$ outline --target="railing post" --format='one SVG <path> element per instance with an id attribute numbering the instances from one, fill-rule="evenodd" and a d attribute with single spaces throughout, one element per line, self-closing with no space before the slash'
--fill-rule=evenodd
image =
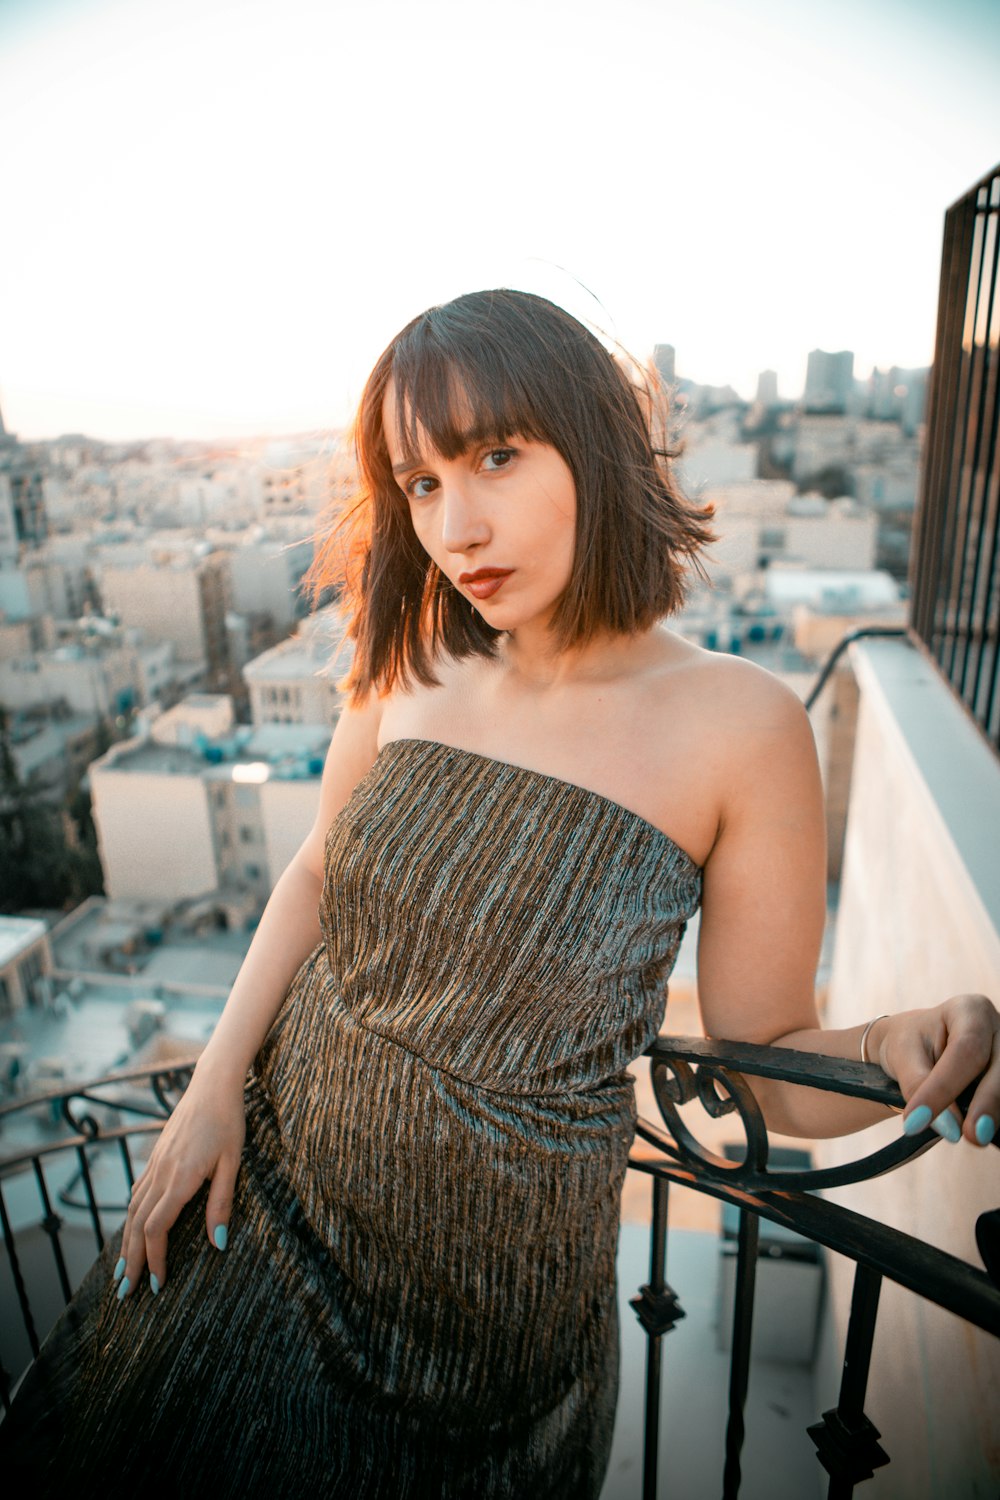
<path id="1" fill-rule="evenodd" d="M 729 1412 L 726 1435 L 723 1486 L 723 1500 L 736 1500 L 741 1480 L 741 1452 L 745 1434 L 744 1409 L 748 1387 L 759 1228 L 758 1215 L 742 1208 L 739 1214 L 738 1243 L 729 1392 Z"/>
<path id="2" fill-rule="evenodd" d="M 878 1443 L 879 1431 L 864 1414 L 864 1405 L 882 1277 L 879 1273 L 859 1262 L 856 1268 L 838 1406 L 824 1413 L 821 1421 L 806 1429 L 817 1448 L 817 1457 L 831 1476 L 827 1500 L 850 1500 L 856 1484 L 872 1477 L 875 1469 L 888 1463 L 889 1457 Z"/>
<path id="3" fill-rule="evenodd" d="M 44 1215 L 41 1222 L 41 1228 L 49 1235 L 64 1301 L 68 1304 L 72 1297 L 72 1293 L 59 1234 L 64 1221 L 52 1208 L 41 1160 L 35 1157 L 33 1163 Z"/>
<path id="4" fill-rule="evenodd" d="M 37 1358 L 40 1345 L 31 1311 L 29 1299 L 16 1250 L 15 1239 L 10 1223 L 2 1187 L 0 1183 L 0 1222 L 14 1284 L 23 1315 L 25 1327 L 32 1355 Z"/>
<path id="5" fill-rule="evenodd" d="M 642 1286 L 638 1296 L 630 1302 L 647 1336 L 642 1500 L 657 1500 L 657 1486 L 661 1359 L 660 1340 L 685 1314 L 673 1290 L 665 1281 L 668 1210 L 668 1181 L 653 1175 L 650 1276 L 648 1284 Z"/>

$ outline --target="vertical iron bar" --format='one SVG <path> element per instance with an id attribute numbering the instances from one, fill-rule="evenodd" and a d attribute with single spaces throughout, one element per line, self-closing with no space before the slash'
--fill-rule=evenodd
<path id="1" fill-rule="evenodd" d="M 759 1220 L 757 1215 L 742 1208 L 739 1214 L 738 1242 L 729 1391 L 729 1412 L 726 1435 L 723 1486 L 723 1500 L 736 1500 L 741 1482 L 741 1452 L 745 1435 L 744 1408 L 748 1388 L 757 1256 L 759 1236 Z"/>
<path id="2" fill-rule="evenodd" d="M 31 1312 L 29 1300 L 16 1251 L 14 1237 L 6 1208 L 2 1184 L 0 1182 L 0 1223 L 11 1269 L 12 1276 L 20 1305 L 29 1342 L 33 1356 L 37 1356 L 40 1346 Z"/>
<path id="3" fill-rule="evenodd" d="M 72 1295 L 61 1243 L 60 1232 L 62 1221 L 60 1217 L 53 1212 L 40 1158 L 35 1157 L 33 1164 L 44 1212 L 42 1227 L 49 1235 L 64 1301 L 68 1304 Z"/>
<path id="4" fill-rule="evenodd" d="M 844 1421 L 854 1426 L 862 1419 L 882 1280 L 880 1273 L 858 1262 L 856 1269 L 840 1391 L 837 1410 Z"/>
<path id="5" fill-rule="evenodd" d="M 988 193 L 983 189 L 977 207 L 977 220 L 981 230 L 975 317 L 972 330 L 972 377 L 966 421 L 969 431 L 963 484 L 967 497 L 968 531 L 959 585 L 959 609 L 962 620 L 963 651 L 955 682 L 958 692 L 969 704 L 968 681 L 970 662 L 973 658 L 977 633 L 975 609 L 984 517 L 983 449 L 990 439 L 984 420 L 991 363 L 987 339 L 995 284 L 996 238 L 996 214 L 987 208 Z"/>
<path id="6" fill-rule="evenodd" d="M 977 612 L 980 646 L 976 675 L 969 698 L 971 708 L 977 720 L 990 735 L 993 700 L 998 672 L 997 639 L 1000 627 L 993 617 L 995 592 L 997 587 L 998 537 L 1000 530 L 1000 471 L 998 465 L 998 430 L 1000 426 L 1000 178 L 998 174 L 991 186 L 991 210 L 994 223 L 992 281 L 990 320 L 985 332 L 986 355 L 991 364 L 982 420 L 987 447 L 981 466 L 983 494 L 983 589 Z"/>
<path id="7" fill-rule="evenodd" d="M 967 208 L 972 222 L 972 245 L 967 277 L 967 287 L 961 338 L 958 418 L 952 433 L 952 460 L 951 511 L 955 525 L 952 546 L 947 551 L 948 643 L 944 658 L 946 674 L 954 686 L 961 669 L 959 654 L 963 633 L 961 607 L 965 569 L 972 521 L 970 487 L 967 482 L 969 468 L 968 445 L 974 435 L 970 415 L 978 384 L 979 366 L 975 356 L 974 335 L 980 290 L 980 272 L 983 250 L 983 226 L 974 201 Z"/>
<path id="8" fill-rule="evenodd" d="M 948 219 L 955 227 L 949 246 L 953 258 L 945 365 L 947 373 L 947 403 L 936 438 L 939 449 L 939 485 L 937 497 L 943 537 L 935 581 L 933 648 L 935 656 L 947 676 L 950 669 L 946 661 L 953 597 L 949 584 L 949 571 L 957 546 L 958 509 L 956 487 L 960 479 L 961 461 L 955 447 L 964 432 L 961 419 L 967 368 L 963 353 L 964 327 L 969 292 L 970 268 L 974 234 L 974 215 L 964 201 L 949 211 Z"/>
<path id="9" fill-rule="evenodd" d="M 889 1463 L 889 1458 L 878 1442 L 879 1431 L 863 1412 L 882 1278 L 881 1274 L 857 1261 L 855 1274 L 838 1405 L 823 1414 L 822 1420 L 808 1429 L 817 1449 L 819 1459 L 830 1475 L 827 1500 L 851 1500 L 856 1484 L 872 1477 L 875 1469 Z"/>
<path id="10" fill-rule="evenodd" d="M 643 1500 L 657 1500 L 658 1455 L 661 1379 L 661 1334 L 647 1328 L 647 1342 L 643 1469 Z M 661 1295 L 665 1289 L 667 1216 L 669 1184 L 666 1179 L 653 1175 L 651 1243 L 649 1287 L 654 1296 Z"/>
<path id="11" fill-rule="evenodd" d="M 130 1196 L 135 1183 L 134 1169 L 127 1137 L 124 1135 L 120 1137 L 120 1146 L 123 1162 L 127 1188 Z"/>
<path id="12" fill-rule="evenodd" d="M 85 1148 L 77 1146 L 76 1151 L 80 1166 L 80 1170 L 85 1189 L 88 1207 L 97 1240 L 98 1254 L 104 1249 L 104 1236 L 99 1211 L 94 1192 Z"/>
<path id="13" fill-rule="evenodd" d="M 942 474 L 943 446 L 938 435 L 949 421 L 952 403 L 950 374 L 951 352 L 950 325 L 953 305 L 952 284 L 958 259 L 955 242 L 960 227 L 953 211 L 945 216 L 939 288 L 934 360 L 931 368 L 926 408 L 925 451 L 919 499 L 914 526 L 914 544 L 911 556 L 910 578 L 913 626 L 930 648 L 934 630 L 934 612 L 943 541 L 939 522 L 940 498 L 946 484 Z"/>
<path id="14" fill-rule="evenodd" d="M 1000 170 L 995 169 L 947 209 L 944 225 L 934 361 L 928 391 L 925 449 L 911 563 L 911 626 L 944 676 L 996 750 L 1000 750 L 1000 486 L 998 444 L 1000 414 Z"/>

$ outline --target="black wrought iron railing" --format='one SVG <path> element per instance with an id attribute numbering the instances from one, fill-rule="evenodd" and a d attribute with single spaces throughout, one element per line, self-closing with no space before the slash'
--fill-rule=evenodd
<path id="1" fill-rule="evenodd" d="M 898 1106 L 902 1096 L 878 1067 L 774 1048 L 663 1036 L 648 1051 L 660 1121 L 639 1120 L 638 1134 L 657 1155 L 632 1159 L 631 1167 L 652 1177 L 651 1273 L 632 1303 L 647 1338 L 643 1496 L 654 1500 L 657 1482 L 662 1338 L 684 1314 L 666 1276 L 668 1190 L 673 1182 L 737 1206 L 739 1218 L 724 1480 L 725 1500 L 738 1495 L 750 1361 L 759 1223 L 768 1219 L 852 1260 L 856 1268 L 840 1398 L 809 1430 L 837 1500 L 889 1459 L 863 1409 L 881 1284 L 886 1277 L 1000 1338 L 1000 1212 L 981 1215 L 976 1232 L 986 1271 L 817 1195 L 818 1190 L 868 1179 L 900 1168 L 940 1142 L 934 1131 L 903 1138 L 857 1161 L 830 1169 L 786 1170 L 771 1165 L 769 1137 L 747 1077 L 769 1077 Z M 21 1318 L 3 1318 L 0 1381 L 5 1408 L 13 1385 L 35 1355 L 60 1305 L 66 1303 L 108 1233 L 122 1221 L 135 1173 L 135 1149 L 159 1129 L 191 1076 L 189 1068 L 123 1071 L 70 1091 L 54 1091 L 0 1109 L 0 1126 L 7 1130 L 21 1117 L 41 1115 L 44 1130 L 61 1130 L 57 1138 L 28 1146 L 0 1164 L 0 1212 L 9 1279 L 5 1292 Z M 745 1148 L 742 1161 L 719 1156 L 701 1144 L 678 1110 L 696 1100 L 712 1118 L 736 1112 L 742 1124 Z M 75 1272 L 66 1242 L 67 1233 L 77 1238 Z"/>
<path id="2" fill-rule="evenodd" d="M 61 1305 L 68 1303 L 85 1270 L 104 1246 L 106 1235 L 123 1222 L 136 1174 L 135 1149 L 159 1131 L 190 1079 L 194 1064 L 184 1067 L 123 1070 L 72 1089 L 53 1088 L 0 1107 L 0 1133 L 46 1136 L 21 1149 L 9 1149 L 0 1162 L 0 1220 L 6 1253 L 8 1279 L 0 1285 L 0 1395 L 7 1410 L 12 1386 L 35 1356 Z"/>
<path id="3" fill-rule="evenodd" d="M 1000 164 L 946 211 L 934 362 L 929 388 L 927 430 L 921 489 L 914 531 L 911 573 L 911 627 L 994 747 L 1000 752 L 1000 392 Z"/>
<path id="4" fill-rule="evenodd" d="M 740 1487 L 745 1405 L 749 1384 L 755 1283 L 760 1219 L 771 1221 L 853 1261 L 855 1274 L 838 1403 L 807 1429 L 829 1478 L 828 1500 L 848 1500 L 855 1486 L 891 1460 L 864 1408 L 881 1284 L 887 1278 L 1000 1338 L 1000 1207 L 978 1216 L 976 1236 L 983 1266 L 972 1265 L 908 1234 L 815 1195 L 821 1190 L 869 1180 L 900 1168 L 940 1142 L 931 1128 L 914 1137 L 904 1136 L 860 1159 L 827 1169 L 789 1169 L 770 1165 L 770 1139 L 747 1077 L 770 1078 L 896 1106 L 904 1103 L 896 1084 L 875 1065 L 760 1046 L 661 1035 L 649 1051 L 654 1093 L 665 1127 L 640 1119 L 637 1134 L 658 1152 L 656 1159 L 634 1158 L 629 1165 L 653 1178 L 650 1278 L 632 1304 L 648 1338 L 642 1500 L 656 1500 L 660 1396 L 660 1341 L 684 1313 L 666 1278 L 668 1187 L 673 1183 L 707 1193 L 739 1209 L 739 1225 L 722 1500 L 735 1500 Z M 740 1162 L 717 1155 L 700 1142 L 678 1110 L 694 1100 L 713 1118 L 736 1112 L 742 1124 L 745 1150 Z M 982 1170 L 996 1170 L 991 1151 Z M 966 1107 L 974 1091 L 970 1086 L 961 1101 Z"/>

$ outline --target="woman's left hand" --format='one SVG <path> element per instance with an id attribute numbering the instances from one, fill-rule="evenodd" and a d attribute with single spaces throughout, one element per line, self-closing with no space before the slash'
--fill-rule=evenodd
<path id="1" fill-rule="evenodd" d="M 946 1139 L 955 1143 L 963 1136 L 973 1144 L 989 1145 L 1000 1123 L 1000 1013 L 987 997 L 979 994 L 955 995 L 939 1006 L 899 1013 L 876 1022 L 878 1033 L 868 1054 L 898 1083 L 905 1100 L 904 1131 L 913 1135 L 930 1125 Z M 958 1095 L 978 1077 L 979 1081 L 964 1119 L 957 1102 Z"/>

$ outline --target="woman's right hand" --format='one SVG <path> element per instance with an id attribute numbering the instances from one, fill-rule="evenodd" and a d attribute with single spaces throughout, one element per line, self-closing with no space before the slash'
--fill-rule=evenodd
<path id="1" fill-rule="evenodd" d="M 119 1301 L 137 1286 L 144 1267 L 148 1267 L 151 1287 L 155 1295 L 167 1280 L 167 1237 L 181 1210 L 207 1180 L 211 1183 L 206 1208 L 206 1231 L 213 1248 L 224 1250 L 228 1241 L 228 1225 L 246 1129 L 242 1081 L 221 1078 L 198 1065 L 187 1088 L 163 1128 L 142 1175 L 134 1185 L 122 1238 L 121 1255 L 115 1270 Z"/>

